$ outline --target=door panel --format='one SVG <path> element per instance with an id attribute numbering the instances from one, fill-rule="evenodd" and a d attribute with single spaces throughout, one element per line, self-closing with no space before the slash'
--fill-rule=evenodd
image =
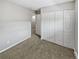
<path id="1" fill-rule="evenodd" d="M 65 10 L 64 13 L 64 46 L 66 46 L 70 48 L 73 48 L 74 46 L 74 11 L 72 10 Z"/>
<path id="2" fill-rule="evenodd" d="M 54 24 L 55 22 L 55 39 L 57 44 L 63 45 L 63 11 L 56 11 L 56 15 L 54 16 L 56 16 L 55 20 Z"/>

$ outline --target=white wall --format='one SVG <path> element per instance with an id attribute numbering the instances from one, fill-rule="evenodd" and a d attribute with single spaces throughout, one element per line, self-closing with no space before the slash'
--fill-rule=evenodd
<path id="1" fill-rule="evenodd" d="M 36 17 L 36 34 L 41 35 L 41 14 L 37 14 Z"/>
<path id="2" fill-rule="evenodd" d="M 5 49 L 17 43 L 17 42 L 21 42 L 22 41 L 26 38 L 26 39 L 31 36 L 31 25 L 32 11 L 28 9 L 21 7 L 12 3 L 8 2 L 4 0 L 0 0 L 0 51 Z"/>
<path id="3" fill-rule="evenodd" d="M 42 21 L 41 19 L 42 24 L 41 33 L 42 39 L 44 39 L 58 44 L 66 47 L 73 48 L 74 48 L 74 2 L 67 2 L 69 3 L 65 3 L 52 6 L 46 7 L 41 9 L 41 15 L 42 19 L 41 17 Z"/>

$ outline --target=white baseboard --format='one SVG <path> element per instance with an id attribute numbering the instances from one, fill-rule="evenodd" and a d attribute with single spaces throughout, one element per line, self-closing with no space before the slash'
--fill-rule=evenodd
<path id="1" fill-rule="evenodd" d="M 77 59 L 78 59 L 78 55 L 76 51 L 74 49 L 74 54 L 76 58 Z"/>
<path id="2" fill-rule="evenodd" d="M 0 51 L 0 53 L 4 52 L 9 49 L 13 47 L 27 39 L 31 37 L 30 36 L 28 37 L 27 37 L 24 39 L 14 44 L 13 44 L 10 46 Z"/>
<path id="3" fill-rule="evenodd" d="M 42 40 L 43 40 L 42 36 L 41 39 Z"/>

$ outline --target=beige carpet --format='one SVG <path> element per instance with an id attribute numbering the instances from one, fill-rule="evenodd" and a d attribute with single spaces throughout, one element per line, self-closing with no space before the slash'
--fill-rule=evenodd
<path id="1" fill-rule="evenodd" d="M 40 38 L 35 35 L 31 35 L 33 36 L 27 40 L 25 40 L 25 41 L 10 49 L 0 54 L 0 59 L 75 59 L 74 54 L 72 49 L 66 48 L 53 43 L 46 41 L 38 39 Z"/>

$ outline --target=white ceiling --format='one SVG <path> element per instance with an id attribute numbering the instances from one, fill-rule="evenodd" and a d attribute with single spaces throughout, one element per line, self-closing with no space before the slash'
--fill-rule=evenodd
<path id="1" fill-rule="evenodd" d="M 7 0 L 9 1 L 23 6 L 29 8 L 33 10 L 36 10 L 42 7 L 44 7 L 56 4 L 62 3 L 70 1 L 75 1 L 73 0 Z"/>

